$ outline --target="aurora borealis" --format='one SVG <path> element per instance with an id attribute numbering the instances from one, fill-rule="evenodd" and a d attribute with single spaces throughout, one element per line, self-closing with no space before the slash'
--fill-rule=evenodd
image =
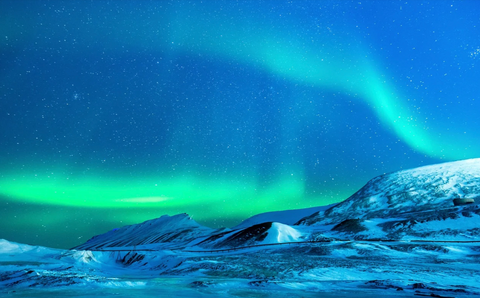
<path id="1" fill-rule="evenodd" d="M 312 207 L 344 200 L 372 178 L 384 173 L 427 164 L 480 156 L 480 91 L 478 87 L 480 52 L 479 4 L 474 1 L 364 1 L 1 1 L 0 6 L 0 227 L 0 239 L 57 247 L 71 247 L 112 228 L 170 214 L 186 212 L 199 222 L 211 227 L 232 226 L 254 214 L 269 211 Z"/>

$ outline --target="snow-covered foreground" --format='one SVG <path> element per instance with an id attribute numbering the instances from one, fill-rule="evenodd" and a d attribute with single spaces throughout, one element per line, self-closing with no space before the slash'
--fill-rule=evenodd
<path id="1" fill-rule="evenodd" d="M 480 243 L 432 243 L 416 244 L 405 242 L 386 243 L 358 241 L 280 245 L 273 247 L 260 247 L 225 253 L 195 253 L 179 251 L 109 252 L 56 250 L 15 244 L 1 239 L 0 244 L 0 297 L 49 297 L 53 296 L 88 297 L 99 295 L 106 297 L 153 297 L 159 294 L 166 297 L 174 294 L 179 297 L 240 297 L 316 297 L 320 293 L 325 297 L 370 297 L 374 296 L 389 297 L 411 297 L 417 294 L 438 295 L 445 297 L 456 297 L 480 295 Z"/>
<path id="2" fill-rule="evenodd" d="M 240 283 L 234 279 L 215 279 L 215 286 L 207 288 L 198 288 L 189 285 L 185 286 L 185 280 L 177 278 L 159 278 L 149 282 L 148 286 L 133 288 L 78 288 L 34 289 L 4 293 L 0 292 L 3 297 L 65 297 L 88 298 L 95 297 L 114 298 L 128 298 L 173 297 L 187 298 L 194 297 L 204 298 L 219 297 L 264 297 L 287 298 L 316 298 L 320 297 L 329 298 L 354 297 L 363 298 L 370 298 L 379 294 L 375 291 L 365 290 L 358 292 L 357 290 L 347 289 L 330 292 L 309 292 L 299 289 L 295 289 L 291 290 L 278 288 L 273 289 L 269 288 L 253 288 Z M 412 297 L 412 295 L 399 292 L 394 292 L 381 297 Z M 333 283 L 325 283 L 330 286 Z"/>

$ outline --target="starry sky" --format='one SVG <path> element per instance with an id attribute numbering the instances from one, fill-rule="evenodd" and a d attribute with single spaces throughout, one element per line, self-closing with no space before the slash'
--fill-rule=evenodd
<path id="1" fill-rule="evenodd" d="M 480 3 L 476 1 L 336 1 L 229 1 L 24 1 L 2 0 L 0 4 L 0 238 L 35 245 L 68 248 L 84 242 L 93 236 L 123 225 L 136 223 L 168 214 L 187 213 L 200 223 L 215 228 L 235 225 L 245 218 L 262 212 L 320 206 L 344 200 L 373 177 L 393 171 L 446 161 L 480 157 L 480 38 Z"/>

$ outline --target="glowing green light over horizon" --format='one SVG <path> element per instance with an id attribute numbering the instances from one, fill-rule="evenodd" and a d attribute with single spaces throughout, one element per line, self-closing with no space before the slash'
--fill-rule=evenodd
<path id="1" fill-rule="evenodd" d="M 161 210 L 179 213 L 186 212 L 200 219 L 209 219 L 228 216 L 238 218 L 245 218 L 257 213 L 286 209 L 295 209 L 316 206 L 320 202 L 327 204 L 332 203 L 344 198 L 322 198 L 318 197 L 305 198 L 304 184 L 301 177 L 290 176 L 280 179 L 278 183 L 262 189 L 253 181 L 224 181 L 190 178 L 182 178 L 161 179 L 152 177 L 134 180 L 128 179 L 110 179 L 99 176 L 93 176 L 80 180 L 68 179 L 64 177 L 56 176 L 45 177 L 21 175 L 25 178 L 19 179 L 14 175 L 0 180 L 0 195 L 6 196 L 16 201 L 88 208 L 157 208 Z"/>

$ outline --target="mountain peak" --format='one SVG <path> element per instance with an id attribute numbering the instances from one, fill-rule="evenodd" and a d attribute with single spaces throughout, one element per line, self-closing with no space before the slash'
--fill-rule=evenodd
<path id="1" fill-rule="evenodd" d="M 337 223 L 344 220 L 357 218 L 390 217 L 404 213 L 446 208 L 454 206 L 453 200 L 457 198 L 472 199 L 478 203 L 480 199 L 480 158 L 478 158 L 426 166 L 382 175 L 371 180 L 362 188 L 346 200 L 324 212 L 320 212 L 300 220 L 298 224 L 311 225 Z"/>
<path id="2" fill-rule="evenodd" d="M 186 244 L 197 237 L 211 233 L 212 229 L 203 226 L 194 221 L 188 214 L 183 213 L 172 216 L 166 215 L 137 224 L 124 226 L 93 237 L 85 243 L 73 248 L 80 250 L 107 250 L 117 248 L 125 248 L 132 247 L 140 249 L 143 248 L 157 248 L 161 247 L 163 243 L 168 243 L 172 246 L 181 246 Z"/>

